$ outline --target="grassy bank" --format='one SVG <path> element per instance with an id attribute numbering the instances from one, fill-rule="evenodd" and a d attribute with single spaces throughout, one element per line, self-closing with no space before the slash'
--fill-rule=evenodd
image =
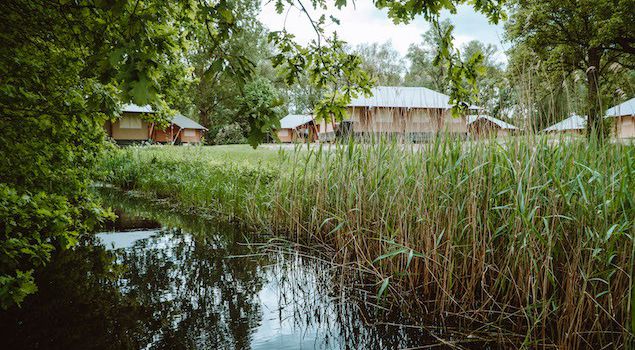
<path id="1" fill-rule="evenodd" d="M 632 341 L 635 328 L 635 295 L 632 278 L 635 259 L 635 147 L 618 145 L 590 146 L 583 142 L 557 143 L 527 139 L 509 141 L 505 146 L 486 142 L 464 144 L 448 141 L 432 143 L 414 149 L 387 142 L 370 145 L 351 144 L 326 151 L 319 149 L 283 152 L 237 148 L 235 152 L 213 148 L 131 148 L 118 151 L 105 160 L 106 180 L 125 189 L 134 189 L 177 200 L 188 206 L 206 208 L 305 241 L 318 240 L 333 247 L 339 261 L 353 263 L 375 272 L 379 295 L 391 294 L 384 302 L 405 302 L 432 315 L 454 316 L 489 329 L 500 327 L 527 335 L 520 341 L 529 346 L 557 345 L 568 348 L 581 348 L 589 345 L 622 346 Z"/>
<path id="2" fill-rule="evenodd" d="M 160 199 L 169 199 L 195 212 L 209 212 L 214 215 L 230 219 L 238 218 L 249 224 L 261 226 L 267 222 L 271 208 L 271 190 L 280 174 L 278 158 L 282 156 L 276 151 L 263 149 L 255 150 L 247 146 L 181 147 L 167 147 L 133 147 L 115 150 L 107 155 L 101 163 L 104 181 L 126 190 L 137 190 Z"/>

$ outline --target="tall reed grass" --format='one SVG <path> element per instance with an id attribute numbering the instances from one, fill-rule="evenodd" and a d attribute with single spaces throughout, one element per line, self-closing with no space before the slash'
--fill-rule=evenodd
<path id="1" fill-rule="evenodd" d="M 468 322 L 484 329 L 506 329 L 525 335 L 518 345 L 534 347 L 588 348 L 632 346 L 635 329 L 635 290 L 632 283 L 635 256 L 635 147 L 617 144 L 596 145 L 582 140 L 555 140 L 543 138 L 509 138 L 503 143 L 493 141 L 467 142 L 442 138 L 430 143 L 412 146 L 384 140 L 365 144 L 355 143 L 284 153 L 257 166 L 212 162 L 203 158 L 173 159 L 168 152 L 131 149 L 121 151 L 104 163 L 111 183 L 171 197 L 190 205 L 218 209 L 306 243 L 318 240 L 334 248 L 338 261 L 352 263 L 374 271 L 379 296 L 386 303 L 405 304 L 423 310 L 429 315 Z"/>
<path id="2" fill-rule="evenodd" d="M 578 348 L 590 344 L 622 344 L 633 336 L 635 297 L 632 278 L 635 259 L 634 231 L 635 209 L 635 148 L 613 144 L 597 146 L 578 141 L 549 143 L 545 140 L 509 139 L 507 144 L 488 142 L 466 144 L 447 140 L 413 148 L 394 142 L 382 142 L 364 145 L 353 143 L 329 153 L 319 149 L 294 164 L 288 181 L 278 181 L 272 227 L 290 230 L 294 235 L 323 240 L 337 248 L 346 260 L 373 267 L 380 278 L 380 294 L 389 289 L 412 301 L 432 315 L 454 314 L 484 324 L 507 325 L 525 333 L 527 346 L 553 344 L 567 348 Z"/>

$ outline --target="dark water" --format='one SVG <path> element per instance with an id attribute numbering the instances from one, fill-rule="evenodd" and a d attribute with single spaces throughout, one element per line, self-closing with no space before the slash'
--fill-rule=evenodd
<path id="1" fill-rule="evenodd" d="M 83 238 L 75 249 L 54 254 L 51 264 L 36 273 L 39 292 L 26 300 L 23 305 L 0 313 L 3 349 L 315 349 L 389 349 L 438 345 L 430 335 L 420 329 L 386 324 L 400 320 L 393 317 L 388 321 L 377 316 L 387 312 L 369 305 L 371 292 L 357 291 L 351 294 L 343 286 L 340 270 L 287 244 L 271 245 L 271 237 L 248 233 L 230 225 L 224 225 L 159 209 L 153 204 L 117 196 L 106 196 L 106 201 L 116 206 L 120 219 L 103 233 Z"/>

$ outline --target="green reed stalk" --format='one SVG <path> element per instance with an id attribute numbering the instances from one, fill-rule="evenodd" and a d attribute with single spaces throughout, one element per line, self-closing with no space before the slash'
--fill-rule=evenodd
<path id="1" fill-rule="evenodd" d="M 404 302 L 434 315 L 450 316 L 492 329 L 505 329 L 524 334 L 525 347 L 584 348 L 588 346 L 620 347 L 633 342 L 635 298 L 632 275 L 635 261 L 635 147 L 614 143 L 598 145 L 575 139 L 522 136 L 499 140 L 463 141 L 441 136 L 426 144 L 413 145 L 382 138 L 363 143 L 351 140 L 336 145 L 311 147 L 297 146 L 295 150 L 254 154 L 211 148 L 131 148 L 117 151 L 104 160 L 104 180 L 127 189 L 133 189 L 176 200 L 185 206 L 212 211 L 308 243 L 318 241 L 332 246 L 338 260 L 372 270 L 379 297 L 385 302 Z"/>

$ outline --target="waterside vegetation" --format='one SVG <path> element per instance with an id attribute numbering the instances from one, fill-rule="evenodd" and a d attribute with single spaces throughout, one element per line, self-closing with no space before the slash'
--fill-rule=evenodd
<path id="1" fill-rule="evenodd" d="M 635 329 L 635 292 L 632 279 L 635 260 L 635 147 L 617 144 L 596 145 L 582 141 L 552 142 L 543 138 L 510 139 L 504 144 L 493 142 L 464 143 L 459 141 L 441 140 L 415 147 L 387 141 L 279 151 L 261 149 L 244 159 L 241 146 L 220 148 L 210 147 L 173 148 L 169 147 L 129 148 L 111 152 L 101 165 L 104 181 L 127 190 L 135 190 L 179 202 L 182 206 L 203 208 L 253 226 L 287 236 L 291 241 L 327 243 L 336 261 L 372 272 L 366 277 L 376 283 L 377 296 L 385 306 L 406 306 L 465 323 L 480 331 L 497 333 L 501 341 L 532 347 L 582 348 L 591 345 L 614 347 L 632 345 Z"/>

